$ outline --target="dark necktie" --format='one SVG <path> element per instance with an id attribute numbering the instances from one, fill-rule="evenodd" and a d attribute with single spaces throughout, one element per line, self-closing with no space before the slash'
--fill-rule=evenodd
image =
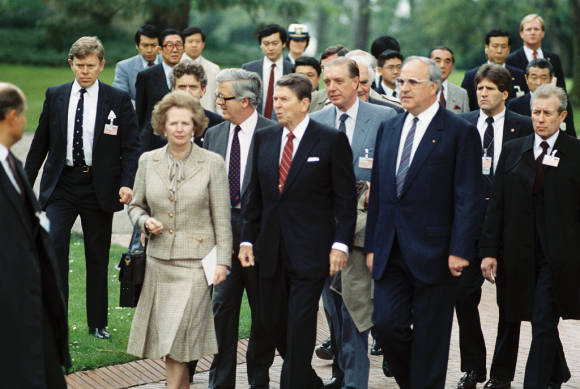
<path id="1" fill-rule="evenodd" d="M 411 158 L 411 153 L 418 119 L 419 118 L 415 117 L 405 140 L 401 158 L 398 170 L 396 176 L 396 181 L 397 197 L 400 197 L 405 181 L 408 170 L 410 166 Z"/>
<path id="2" fill-rule="evenodd" d="M 84 156 L 83 141 L 83 120 L 84 98 L 85 88 L 81 88 L 79 92 L 80 96 L 78 102 L 75 115 L 74 129 L 73 140 L 73 166 L 78 167 L 87 165 L 86 164 Z"/>
<path id="3" fill-rule="evenodd" d="M 287 136 L 287 140 L 284 147 L 282 157 L 279 168 L 278 187 L 280 193 L 282 192 L 291 164 L 292 160 L 293 150 L 293 140 L 295 137 L 293 133 L 289 132 Z"/>
<path id="4" fill-rule="evenodd" d="M 16 168 L 14 157 L 11 152 L 8 152 L 8 154 L 7 159 L 13 175 L 19 187 L 21 194 L 24 195 L 24 189 L 22 181 L 20 176 Z"/>
<path id="5" fill-rule="evenodd" d="M 546 141 L 542 141 L 540 145 L 543 149 L 542 151 L 536 160 L 536 173 L 534 183 L 534 193 L 537 193 L 541 191 L 543 181 L 544 171 L 543 159 L 547 152 L 549 145 Z"/>
<path id="6" fill-rule="evenodd" d="M 148 62 L 147 66 L 150 67 L 154 66 L 155 65 L 155 61 L 148 61 Z"/>
<path id="7" fill-rule="evenodd" d="M 346 135 L 346 127 L 345 123 L 349 116 L 345 113 L 343 113 L 340 117 L 340 123 L 338 128 L 339 132 L 345 133 Z"/>
<path id="8" fill-rule="evenodd" d="M 397 94 L 396 90 L 393 90 L 392 95 L 394 98 L 397 98 Z"/>
<path id="9" fill-rule="evenodd" d="M 268 87 L 266 99 L 264 112 L 264 116 L 269 119 L 272 119 L 273 102 L 274 76 L 274 70 L 276 65 L 272 63 L 270 74 Z"/>
<path id="10" fill-rule="evenodd" d="M 440 98 L 440 102 L 443 107 L 446 107 L 446 101 L 444 93 L 444 86 L 441 87 Z"/>
<path id="11" fill-rule="evenodd" d="M 232 207 L 236 206 L 240 201 L 240 162 L 241 158 L 240 153 L 239 132 L 242 128 L 238 125 L 235 126 L 234 133 L 230 150 L 228 175 L 230 192 L 230 198 Z"/>
<path id="12" fill-rule="evenodd" d="M 490 172 L 486 175 L 483 175 L 485 184 L 486 197 L 490 197 L 493 189 L 493 175 L 494 147 L 494 129 L 493 124 L 494 120 L 493 117 L 489 117 L 486 119 L 487 125 L 484 135 L 483 144 L 484 156 L 491 158 Z"/>

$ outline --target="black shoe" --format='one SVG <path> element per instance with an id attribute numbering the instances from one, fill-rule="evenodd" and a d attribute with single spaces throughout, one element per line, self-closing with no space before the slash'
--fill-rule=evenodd
<path id="1" fill-rule="evenodd" d="M 89 334 L 97 338 L 102 339 L 107 339 L 111 338 L 111 335 L 109 334 L 105 328 L 95 328 L 89 327 Z"/>
<path id="2" fill-rule="evenodd" d="M 371 347 L 370 354 L 375 356 L 382 355 L 383 355 L 382 347 L 377 344 L 376 339 L 373 339 L 373 342 Z"/>
<path id="3" fill-rule="evenodd" d="M 382 370 L 386 377 L 393 377 L 393 374 L 389 365 L 385 357 L 383 357 Z"/>
<path id="4" fill-rule="evenodd" d="M 343 381 L 344 380 L 337 377 L 332 377 L 332 378 L 328 383 L 324 384 L 324 389 L 341 389 Z"/>
<path id="5" fill-rule="evenodd" d="M 476 371 L 472 370 L 465 373 L 460 379 L 457 386 L 458 389 L 475 389 L 478 382 L 484 382 L 486 378 L 486 374 L 477 373 Z"/>
<path id="6" fill-rule="evenodd" d="M 548 389 L 560 389 L 561 387 L 561 383 L 551 383 L 548 385 Z"/>
<path id="7" fill-rule="evenodd" d="M 318 358 L 325 360 L 332 360 L 334 357 L 334 353 L 331 346 L 330 339 L 325 340 L 320 346 L 315 349 L 315 352 Z"/>
<path id="8" fill-rule="evenodd" d="M 486 382 L 485 386 L 484 384 L 484 389 L 507 389 L 511 388 L 511 381 L 507 380 L 502 380 L 494 378 L 490 378 L 490 380 Z"/>

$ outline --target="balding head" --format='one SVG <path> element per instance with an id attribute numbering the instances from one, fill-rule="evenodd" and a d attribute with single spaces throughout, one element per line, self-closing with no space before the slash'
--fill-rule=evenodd
<path id="1" fill-rule="evenodd" d="M 9 148 L 21 138 L 26 122 L 25 116 L 26 100 L 22 91 L 16 86 L 10 83 L 0 82 L 0 143 Z"/>

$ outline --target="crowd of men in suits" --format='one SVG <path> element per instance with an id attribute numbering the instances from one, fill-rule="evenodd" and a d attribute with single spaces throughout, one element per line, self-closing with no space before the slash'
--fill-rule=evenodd
<path id="1" fill-rule="evenodd" d="M 212 303 L 219 351 L 210 368 L 209 388 L 235 388 L 238 327 L 242 295 L 247 292 L 252 320 L 247 356 L 247 381 L 252 388 L 267 388 L 276 348 L 284 359 L 280 380 L 282 388 L 368 388 L 370 332 L 376 340 L 370 353 L 384 355 L 383 371 L 405 389 L 444 388 L 454 309 L 458 315 L 462 377 L 456 387 L 469 389 L 486 380 L 485 389 L 510 388 L 515 373 L 521 320 L 532 321 L 532 343 L 526 369 L 524 388 L 558 388 L 571 377 L 556 326 L 560 318 L 580 318 L 578 242 L 580 203 L 580 145 L 576 137 L 559 56 L 540 46 L 546 30 L 541 16 L 524 16 L 519 29 L 524 46 L 510 54 L 511 38 L 504 30 L 491 30 L 485 36 L 486 63 L 466 72 L 461 88 L 448 80 L 456 60 L 452 48 L 434 45 L 427 57 L 404 56 L 396 39 L 387 35 L 375 39 L 369 52 L 331 45 L 317 58 L 302 56 L 311 39 L 307 25 L 266 25 L 257 35 L 263 58 L 224 71 L 202 55 L 207 37 L 199 27 L 160 30 L 146 24 L 135 33 L 137 55 L 117 63 L 112 87 L 97 80 L 105 64 L 103 44 L 95 37 L 82 37 L 70 48 L 69 63 L 75 80 L 47 90 L 44 106 L 24 168 L 9 153 L 24 128 L 25 98 L 19 88 L 0 83 L 0 177 L 6 213 L 15 223 L 3 223 L 4 238 L 27 246 L 1 255 L 6 268 L 17 273 L 2 272 L 3 306 L 13 307 L 14 320 L 2 322 L 1 332 L 20 334 L 12 340 L 41 351 L 31 359 L 23 354 L 20 364 L 38 368 L 37 375 L 22 367 L 4 375 L 14 386 L 63 388 L 60 365 L 68 366 L 66 327 L 70 230 L 78 215 L 82 221 L 87 262 L 87 319 L 90 335 L 107 339 L 107 269 L 113 213 L 129 203 L 139 154 L 163 146 L 167 141 L 152 132 L 151 114 L 156 104 L 170 91 L 185 91 L 200 101 L 211 125 L 195 142 L 224 157 L 229 180 L 233 238 L 232 267 L 227 279 L 214 288 Z M 499 319 L 493 360 L 488 380 L 485 346 L 478 309 L 484 278 L 496 283 Z M 316 353 L 333 359 L 332 377 L 325 385 L 310 365 L 315 346 L 318 303 L 321 297 L 332 337 Z M 38 202 L 30 189 L 44 163 Z M 9 299 L 4 305 L 9 288 L 26 288 Z M 13 258 L 27 252 L 24 265 Z M 18 326 L 36 324 L 24 333 Z"/>

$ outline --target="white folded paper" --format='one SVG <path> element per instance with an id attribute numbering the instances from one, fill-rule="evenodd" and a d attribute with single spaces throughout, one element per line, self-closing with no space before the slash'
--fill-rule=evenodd
<path id="1" fill-rule="evenodd" d="M 215 245 L 206 256 L 202 260 L 202 265 L 206 278 L 208 285 L 212 285 L 213 281 L 217 268 L 217 248 Z"/>

